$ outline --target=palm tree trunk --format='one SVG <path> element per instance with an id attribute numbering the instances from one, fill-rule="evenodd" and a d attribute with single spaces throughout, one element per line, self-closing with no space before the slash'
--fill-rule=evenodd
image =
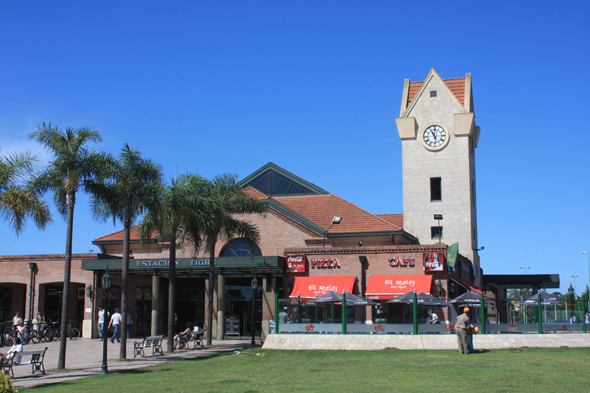
<path id="1" fill-rule="evenodd" d="M 128 207 L 125 211 L 124 224 L 123 255 L 122 264 L 122 281 L 121 306 L 122 310 L 121 331 L 121 341 L 119 359 L 126 359 L 127 324 L 129 284 L 129 260 L 130 238 L 130 232 L 131 220 Z"/>
<path id="2" fill-rule="evenodd" d="M 176 272 L 176 230 L 175 228 L 171 230 L 170 237 L 170 263 L 169 272 L 170 276 L 169 281 L 169 293 L 168 316 L 168 335 L 167 350 L 170 354 L 174 351 L 173 342 L 175 331 L 175 312 L 174 308 L 175 304 Z"/>
<path id="3" fill-rule="evenodd" d="M 61 334 L 57 370 L 61 370 L 65 369 L 66 356 L 68 311 L 69 303 L 70 282 L 71 270 L 72 247 L 73 229 L 73 221 L 75 201 L 75 193 L 68 192 L 66 196 L 67 216 L 67 224 L 66 247 L 64 266 L 64 275 L 61 322 Z"/>
<path id="4" fill-rule="evenodd" d="M 208 293 L 208 302 L 207 325 L 207 345 L 212 345 L 212 339 L 213 331 L 212 327 L 213 319 L 213 298 L 214 294 L 215 274 L 214 268 L 215 254 L 215 242 L 208 248 L 210 249 L 209 262 L 209 270 Z M 218 323 L 222 323 L 222 321 L 218 321 Z"/>

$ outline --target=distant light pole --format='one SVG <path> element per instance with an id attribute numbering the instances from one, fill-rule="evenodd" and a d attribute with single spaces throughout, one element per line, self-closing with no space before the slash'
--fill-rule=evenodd
<path id="1" fill-rule="evenodd" d="M 102 282 L 104 298 L 103 304 L 104 306 L 103 310 L 104 310 L 103 336 L 103 356 L 102 363 L 101 374 L 108 374 L 107 363 L 107 340 L 108 342 L 107 333 L 107 317 L 108 297 L 108 293 L 111 287 L 112 283 L 112 279 L 108 272 L 108 265 L 105 273 L 102 277 Z"/>
<path id="2" fill-rule="evenodd" d="M 587 254 L 588 258 L 588 277 L 589 281 L 588 282 L 588 286 L 590 286 L 590 252 L 588 251 L 582 251 L 582 254 Z M 589 298 L 589 309 L 586 310 L 589 311 L 590 311 L 590 292 L 588 292 Z"/>
<path id="3" fill-rule="evenodd" d="M 252 296 L 252 305 L 251 326 L 251 335 L 252 333 L 251 346 L 254 347 L 255 345 L 255 312 L 256 296 L 255 296 L 257 291 L 258 281 L 255 275 L 252 281 L 251 280 Z"/>
<path id="4" fill-rule="evenodd" d="M 578 275 L 571 275 L 571 276 L 574 280 L 574 295 L 577 291 L 576 282 L 576 277 L 577 279 Z"/>
<path id="5" fill-rule="evenodd" d="M 527 270 L 528 269 L 530 269 L 530 266 L 520 266 L 521 269 L 524 269 L 524 273 L 526 276 Z"/>

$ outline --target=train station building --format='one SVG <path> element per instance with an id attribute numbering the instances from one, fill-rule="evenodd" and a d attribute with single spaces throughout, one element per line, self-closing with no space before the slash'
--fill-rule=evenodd
<path id="1" fill-rule="evenodd" d="M 214 261 L 183 243 L 177 251 L 177 286 L 175 310 L 178 316 L 177 326 L 182 327 L 188 321 L 204 327 L 207 313 L 207 274 L 210 263 L 215 263 L 214 325 L 206 328 L 218 339 L 225 338 L 225 319 L 238 320 L 240 335 L 250 336 L 252 297 L 251 281 L 255 276 L 259 283 L 255 301 L 255 325 L 258 332 L 268 333 L 270 320 L 276 318 L 275 293 L 281 298 L 310 299 L 328 290 L 352 292 L 382 302 L 414 289 L 444 298 L 452 298 L 468 290 L 481 291 L 483 284 L 478 251 L 475 156 L 480 134 L 475 118 L 470 73 L 461 78 L 442 80 L 433 68 L 422 82 L 404 82 L 400 113 L 396 123 L 402 149 L 404 213 L 390 214 L 373 214 L 354 204 L 273 163 L 267 164 L 241 181 L 244 191 L 268 207 L 266 215 L 245 215 L 241 217 L 255 224 L 260 230 L 260 242 L 252 249 L 242 238 L 218 243 Z M 63 284 L 63 255 L 0 256 L 0 320 L 10 319 L 17 310 L 27 318 L 42 314 L 55 321 L 59 317 Z M 161 334 L 165 331 L 168 299 L 169 242 L 166 236 L 157 236 L 141 244 L 136 226 L 131 231 L 129 306 L 134 316 L 132 335 Z M 101 253 L 75 254 L 72 262 L 71 319 L 82 328 L 84 337 L 96 336 L 97 308 L 103 301 L 100 279 L 107 267 L 113 278 L 113 287 L 108 295 L 109 310 L 119 306 L 123 230 L 94 239 Z M 354 315 L 355 323 L 373 323 L 379 316 L 373 308 Z M 392 324 L 398 317 L 390 316 Z"/>

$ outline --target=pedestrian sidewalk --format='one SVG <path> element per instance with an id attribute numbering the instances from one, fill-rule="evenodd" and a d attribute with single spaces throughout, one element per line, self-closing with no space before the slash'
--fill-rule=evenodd
<path id="1" fill-rule="evenodd" d="M 31 365 L 14 366 L 15 378 L 11 381 L 17 389 L 26 388 L 72 380 L 100 374 L 102 365 L 102 342 L 97 339 L 82 339 L 68 340 L 66 354 L 66 372 L 56 372 L 59 350 L 59 342 L 55 342 L 35 344 L 28 344 L 24 346 L 24 352 L 48 347 L 44 361 L 46 375 L 38 373 L 31 375 Z M 220 353 L 233 351 L 250 345 L 250 340 L 227 340 L 223 341 L 213 340 L 213 346 L 200 349 L 177 351 L 171 354 L 151 356 L 151 351 L 145 351 L 150 355 L 145 358 L 133 358 L 133 342 L 142 340 L 130 338 L 127 342 L 127 361 L 119 361 L 120 344 L 107 341 L 107 363 L 109 373 L 140 368 L 178 360 L 209 356 Z M 167 340 L 164 340 L 162 347 L 165 352 L 167 346 Z"/>

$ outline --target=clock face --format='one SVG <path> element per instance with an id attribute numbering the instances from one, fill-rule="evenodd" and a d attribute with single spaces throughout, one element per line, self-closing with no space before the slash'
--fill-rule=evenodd
<path id="1" fill-rule="evenodd" d="M 446 131 L 440 126 L 436 125 L 432 125 L 425 130 L 423 136 L 424 143 L 429 147 L 435 149 L 443 147 L 446 143 L 448 137 Z"/>

